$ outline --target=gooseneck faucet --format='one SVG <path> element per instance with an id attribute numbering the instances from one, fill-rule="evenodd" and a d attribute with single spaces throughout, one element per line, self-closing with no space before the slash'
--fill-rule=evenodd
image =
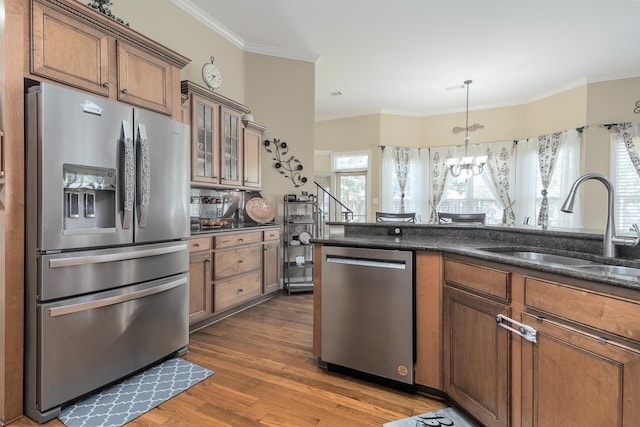
<path id="1" fill-rule="evenodd" d="M 616 257 L 616 245 L 635 246 L 640 242 L 640 229 L 637 224 L 633 224 L 633 229 L 636 233 L 636 238 L 626 237 L 619 237 L 615 235 L 615 209 L 614 189 L 612 184 L 605 176 L 595 173 L 588 173 L 580 177 L 574 182 L 566 199 L 561 208 L 562 212 L 573 213 L 573 207 L 578 188 L 583 182 L 592 179 L 598 180 L 606 187 L 608 195 L 607 212 L 607 217 L 603 241 L 603 256 L 608 257 Z"/>

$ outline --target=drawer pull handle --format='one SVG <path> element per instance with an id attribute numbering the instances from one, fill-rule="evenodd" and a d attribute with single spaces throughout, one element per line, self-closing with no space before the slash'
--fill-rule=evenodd
<path id="1" fill-rule="evenodd" d="M 238 288 L 237 291 L 239 293 L 243 293 L 244 292 L 243 288 Z"/>
<path id="2" fill-rule="evenodd" d="M 193 246 L 196 247 L 200 247 L 200 243 L 194 243 Z"/>
<path id="3" fill-rule="evenodd" d="M 240 242 L 243 242 L 245 240 L 242 238 L 238 238 L 239 243 Z"/>
<path id="4" fill-rule="evenodd" d="M 243 260 L 241 259 L 237 261 L 239 262 L 237 263 L 242 264 L 243 262 Z"/>

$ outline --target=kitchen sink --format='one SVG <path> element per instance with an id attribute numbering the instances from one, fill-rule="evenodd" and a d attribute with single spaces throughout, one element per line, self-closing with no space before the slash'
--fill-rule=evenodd
<path id="1" fill-rule="evenodd" d="M 605 275 L 609 274 L 614 275 L 629 277 L 640 278 L 640 268 L 600 264 L 593 264 L 589 265 L 582 265 L 577 267 L 582 270 L 594 272 L 601 273 Z"/>
<path id="2" fill-rule="evenodd" d="M 640 268 L 631 267 L 609 264 L 603 264 L 602 261 L 591 261 L 577 256 L 553 254 L 534 250 L 518 249 L 512 248 L 478 248 L 484 250 L 506 256 L 530 261 L 542 264 L 552 264 L 559 265 L 605 276 L 616 276 L 628 279 L 636 279 L 640 280 Z"/>
<path id="3" fill-rule="evenodd" d="M 490 248 L 486 249 L 481 249 L 492 252 L 499 253 L 500 255 L 518 258 L 541 263 L 557 264 L 567 266 L 585 266 L 593 264 L 593 262 L 582 258 L 564 255 L 559 255 L 536 251 L 507 249 L 499 248 Z"/>

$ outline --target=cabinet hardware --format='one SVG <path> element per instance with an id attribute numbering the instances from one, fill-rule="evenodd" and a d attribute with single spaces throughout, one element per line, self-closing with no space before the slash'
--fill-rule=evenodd
<path id="1" fill-rule="evenodd" d="M 203 260 L 208 263 L 212 261 L 211 260 L 210 257 L 207 257 Z"/>
<path id="2" fill-rule="evenodd" d="M 239 261 L 238 259 L 238 264 L 242 264 L 243 262 L 243 261 L 241 258 Z"/>
<path id="3" fill-rule="evenodd" d="M 192 245 L 195 247 L 200 247 L 200 243 L 197 243 L 197 242 Z"/>
<path id="4" fill-rule="evenodd" d="M 521 336 L 527 340 L 536 344 L 537 340 L 537 330 L 529 326 L 516 321 L 508 317 L 501 314 L 496 315 L 496 321 L 499 326 Z M 504 323 L 505 321 L 515 325 L 519 328 L 517 329 L 509 326 Z"/>
<path id="5" fill-rule="evenodd" d="M 125 89 L 122 90 L 122 93 L 126 95 L 130 92 L 127 91 L 129 90 L 125 88 Z"/>
<path id="6" fill-rule="evenodd" d="M 4 153 L 4 133 L 1 129 L 0 132 L 0 178 L 3 178 L 5 174 L 4 161 L 5 156 Z"/>
<path id="7" fill-rule="evenodd" d="M 110 84 L 109 82 L 105 82 L 102 84 L 103 88 L 108 89 L 110 88 Z"/>

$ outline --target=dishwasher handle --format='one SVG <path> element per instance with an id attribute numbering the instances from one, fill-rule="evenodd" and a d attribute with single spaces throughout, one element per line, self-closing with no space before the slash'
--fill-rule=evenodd
<path id="1" fill-rule="evenodd" d="M 347 257 L 331 255 L 327 255 L 325 261 L 328 263 L 356 266 L 369 267 L 373 267 L 391 269 L 406 270 L 407 268 L 406 262 L 402 261 L 391 261 L 370 259 L 366 258 Z"/>

